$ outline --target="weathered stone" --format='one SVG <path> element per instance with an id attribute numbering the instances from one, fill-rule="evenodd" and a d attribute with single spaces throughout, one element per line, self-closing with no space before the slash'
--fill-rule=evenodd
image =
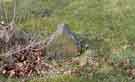
<path id="1" fill-rule="evenodd" d="M 26 32 L 19 30 L 21 29 L 17 29 L 15 24 L 13 23 L 8 24 L 2 23 L 0 23 L 0 52 L 10 51 L 8 50 L 11 49 L 12 47 L 12 49 L 20 46 L 24 46 L 29 44 L 29 40 L 31 39 L 28 33 L 24 33 Z"/>
<path id="2" fill-rule="evenodd" d="M 26 32 L 19 30 L 21 29 L 17 29 L 15 24 L 14 23 L 6 24 L 3 22 L 1 23 L 0 24 L 0 40 L 8 44 L 10 42 L 13 40 L 13 41 L 22 40 L 23 39 L 27 40 L 31 37 L 33 36 L 28 36 L 31 34 L 25 33 Z"/>
<path id="3" fill-rule="evenodd" d="M 8 41 L 9 43 L 9 41 L 14 35 L 16 31 L 15 24 L 11 23 L 12 24 L 7 24 L 1 23 L 0 26 L 0 40 L 1 40 L 7 43 Z"/>
<path id="4" fill-rule="evenodd" d="M 68 26 L 69 25 L 63 24 L 59 24 L 61 25 L 58 25 L 56 32 L 51 35 L 47 44 L 47 55 L 49 59 L 61 60 L 67 58 L 73 57 L 78 55 L 79 54 L 80 44 L 78 40 L 76 38 L 75 34 L 72 33 L 74 32 L 71 32 Z"/>

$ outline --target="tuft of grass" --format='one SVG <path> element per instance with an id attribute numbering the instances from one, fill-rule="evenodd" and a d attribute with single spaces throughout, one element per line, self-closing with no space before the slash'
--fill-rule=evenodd
<path id="1" fill-rule="evenodd" d="M 95 73 L 92 78 L 92 81 L 90 82 L 134 82 L 134 80 L 130 80 L 127 75 L 124 74 L 119 72 L 114 71 L 107 74 L 101 73 Z"/>
<path id="2" fill-rule="evenodd" d="M 39 78 L 35 78 L 29 81 L 30 82 L 89 82 L 89 81 L 78 78 L 73 76 L 65 75 L 58 75 L 58 76 L 47 78 L 47 79 L 43 77 Z"/>
<path id="3" fill-rule="evenodd" d="M 112 54 L 111 57 L 113 62 L 116 63 L 120 62 L 120 61 L 125 59 L 129 59 L 131 63 L 129 64 L 134 65 L 135 65 L 135 59 L 134 61 L 135 57 L 135 54 L 133 53 L 135 53 L 133 49 L 129 48 L 125 49 L 127 50 L 122 50 L 122 51 L 116 54 Z"/>
<path id="4" fill-rule="evenodd" d="M 0 75 L 0 82 L 18 82 L 20 80 L 13 78 L 8 78 L 4 76 Z"/>

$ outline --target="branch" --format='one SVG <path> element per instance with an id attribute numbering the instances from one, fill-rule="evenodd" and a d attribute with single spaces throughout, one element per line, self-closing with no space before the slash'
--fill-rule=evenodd
<path id="1" fill-rule="evenodd" d="M 16 7 L 17 1 L 15 0 L 13 0 L 13 16 L 11 22 L 15 23 L 13 22 L 15 22 L 16 14 Z"/>

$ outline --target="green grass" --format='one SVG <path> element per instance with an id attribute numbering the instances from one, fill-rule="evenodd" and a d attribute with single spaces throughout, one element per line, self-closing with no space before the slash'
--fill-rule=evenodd
<path id="1" fill-rule="evenodd" d="M 134 0 L 88 0 L 56 0 L 52 1 L 46 0 L 38 0 L 40 1 L 36 3 L 39 4 L 40 4 L 42 8 L 40 9 L 39 10 L 46 9 L 48 9 L 50 12 L 50 16 L 44 17 L 43 18 L 36 15 L 35 14 L 36 17 L 28 19 L 21 24 L 21 27 L 26 30 L 31 30 L 38 31 L 43 30 L 43 29 L 48 31 L 49 33 L 55 31 L 57 24 L 65 22 L 63 23 L 65 23 L 69 24 L 70 28 L 77 33 L 82 34 L 88 34 L 88 39 L 92 40 L 92 43 L 88 43 L 90 44 L 94 44 L 96 45 L 93 45 L 102 50 L 101 52 L 105 52 L 101 54 L 103 54 L 111 48 L 121 48 L 126 45 L 129 44 L 133 44 L 135 40 L 135 33 L 134 35 L 135 30 L 134 26 L 135 26 L 134 22 L 135 18 L 134 11 L 135 13 L 134 6 Z M 38 8 L 34 7 L 33 6 L 33 11 L 35 11 L 35 13 L 38 13 Z"/>
<path id="2" fill-rule="evenodd" d="M 45 77 L 37 78 L 33 79 L 28 82 L 90 82 L 87 80 L 83 80 L 79 78 L 73 76 L 65 75 L 60 75 L 58 76 L 57 76 L 49 78 L 43 78 Z"/>
<path id="3" fill-rule="evenodd" d="M 135 63 L 135 54 L 133 53 L 135 53 L 133 49 L 129 48 L 128 49 L 118 52 L 120 53 L 112 54 L 111 57 L 113 62 L 116 63 L 117 63 L 124 60 L 129 59 L 130 63 L 130 65 L 133 65 L 134 67 Z"/>
<path id="4" fill-rule="evenodd" d="M 58 75 L 50 77 L 46 76 L 40 77 L 39 76 L 31 78 L 31 80 L 27 80 L 27 82 L 90 82 L 88 80 L 82 79 L 78 77 L 67 75 Z M 9 78 L 7 79 L 6 77 L 0 76 L 0 82 L 15 82 L 22 81 L 22 79 L 17 79 Z"/>
<path id="5" fill-rule="evenodd" d="M 48 31 L 51 32 L 55 31 L 57 24 L 65 22 L 63 23 L 65 23 L 69 24 L 70 28 L 74 31 L 78 33 L 85 34 L 89 34 L 89 36 L 88 38 L 94 37 L 100 39 L 98 40 L 103 40 L 103 43 L 107 44 L 107 45 L 103 47 L 121 47 L 129 43 L 131 44 L 135 41 L 134 37 L 135 38 L 134 30 L 135 30 L 134 26 L 135 26 L 134 22 L 135 18 L 134 12 L 134 0 L 87 0 L 52 0 L 54 1 L 46 0 L 42 0 L 34 1 L 32 4 L 32 0 L 27 1 L 24 0 L 20 5 L 18 8 L 19 15 L 26 16 L 25 21 L 22 21 L 21 27 L 26 30 L 31 30 L 38 31 L 43 30 L 43 29 Z M 43 9 L 47 9 L 50 15 L 50 16 L 43 17 L 39 17 L 39 14 Z M 22 10 L 25 10 L 25 12 L 22 12 Z"/>
<path id="6" fill-rule="evenodd" d="M 52 0 L 38 0 L 38 2 L 33 4 L 31 4 L 31 0 L 27 0 L 25 1 L 29 1 L 30 5 L 26 3 L 24 7 L 22 3 L 20 6 L 22 9 L 26 7 L 26 11 L 30 9 L 29 13 L 21 12 L 16 14 L 18 14 L 23 16 L 27 15 L 26 19 L 20 22 L 17 22 L 19 27 L 27 31 L 32 31 L 37 32 L 43 31 L 44 34 L 49 33 L 51 33 L 56 30 L 56 28 L 57 24 L 61 23 L 65 23 L 69 24 L 70 28 L 75 32 L 82 36 L 84 39 L 84 37 L 88 40 L 90 41 L 86 42 L 90 45 L 94 46 L 94 48 L 98 50 L 98 55 L 100 54 L 110 56 L 114 62 L 120 61 L 122 59 L 128 58 L 132 61 L 132 65 L 135 65 L 134 52 L 134 48 L 133 49 L 128 48 L 121 51 L 115 54 L 112 53 L 116 53 L 111 49 L 122 49 L 126 46 L 129 45 L 132 47 L 134 47 L 135 37 L 135 22 L 134 24 L 135 18 L 135 1 L 133 0 Z M 130 80 L 127 75 L 120 72 L 113 71 L 113 73 L 95 73 L 92 78 L 91 81 L 85 81 L 88 82 L 134 82 L 134 80 Z M 29 82 L 66 82 L 62 80 L 66 80 L 68 82 L 86 82 L 76 78 L 62 76 L 55 78 L 48 81 L 46 79 L 40 78 L 34 79 Z M 40 11 L 45 9 L 49 9 L 50 16 L 42 17 L 37 16 L 37 14 L 41 12 Z M 31 11 L 35 12 L 32 15 Z M 109 68 L 106 68 L 102 70 L 105 70 Z M 28 8 L 31 7 L 33 8 Z"/>

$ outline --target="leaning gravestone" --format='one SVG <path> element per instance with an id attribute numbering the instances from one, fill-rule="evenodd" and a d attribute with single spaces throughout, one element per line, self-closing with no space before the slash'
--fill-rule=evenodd
<path id="1" fill-rule="evenodd" d="M 77 56 L 79 54 L 80 44 L 78 40 L 76 38 L 75 34 L 72 32 L 70 30 L 67 24 L 62 24 L 58 25 L 56 32 L 53 33 L 49 38 L 47 45 L 47 55 L 48 59 L 52 59 L 60 61 L 58 60 L 62 60 L 66 58 L 69 58 Z"/>

